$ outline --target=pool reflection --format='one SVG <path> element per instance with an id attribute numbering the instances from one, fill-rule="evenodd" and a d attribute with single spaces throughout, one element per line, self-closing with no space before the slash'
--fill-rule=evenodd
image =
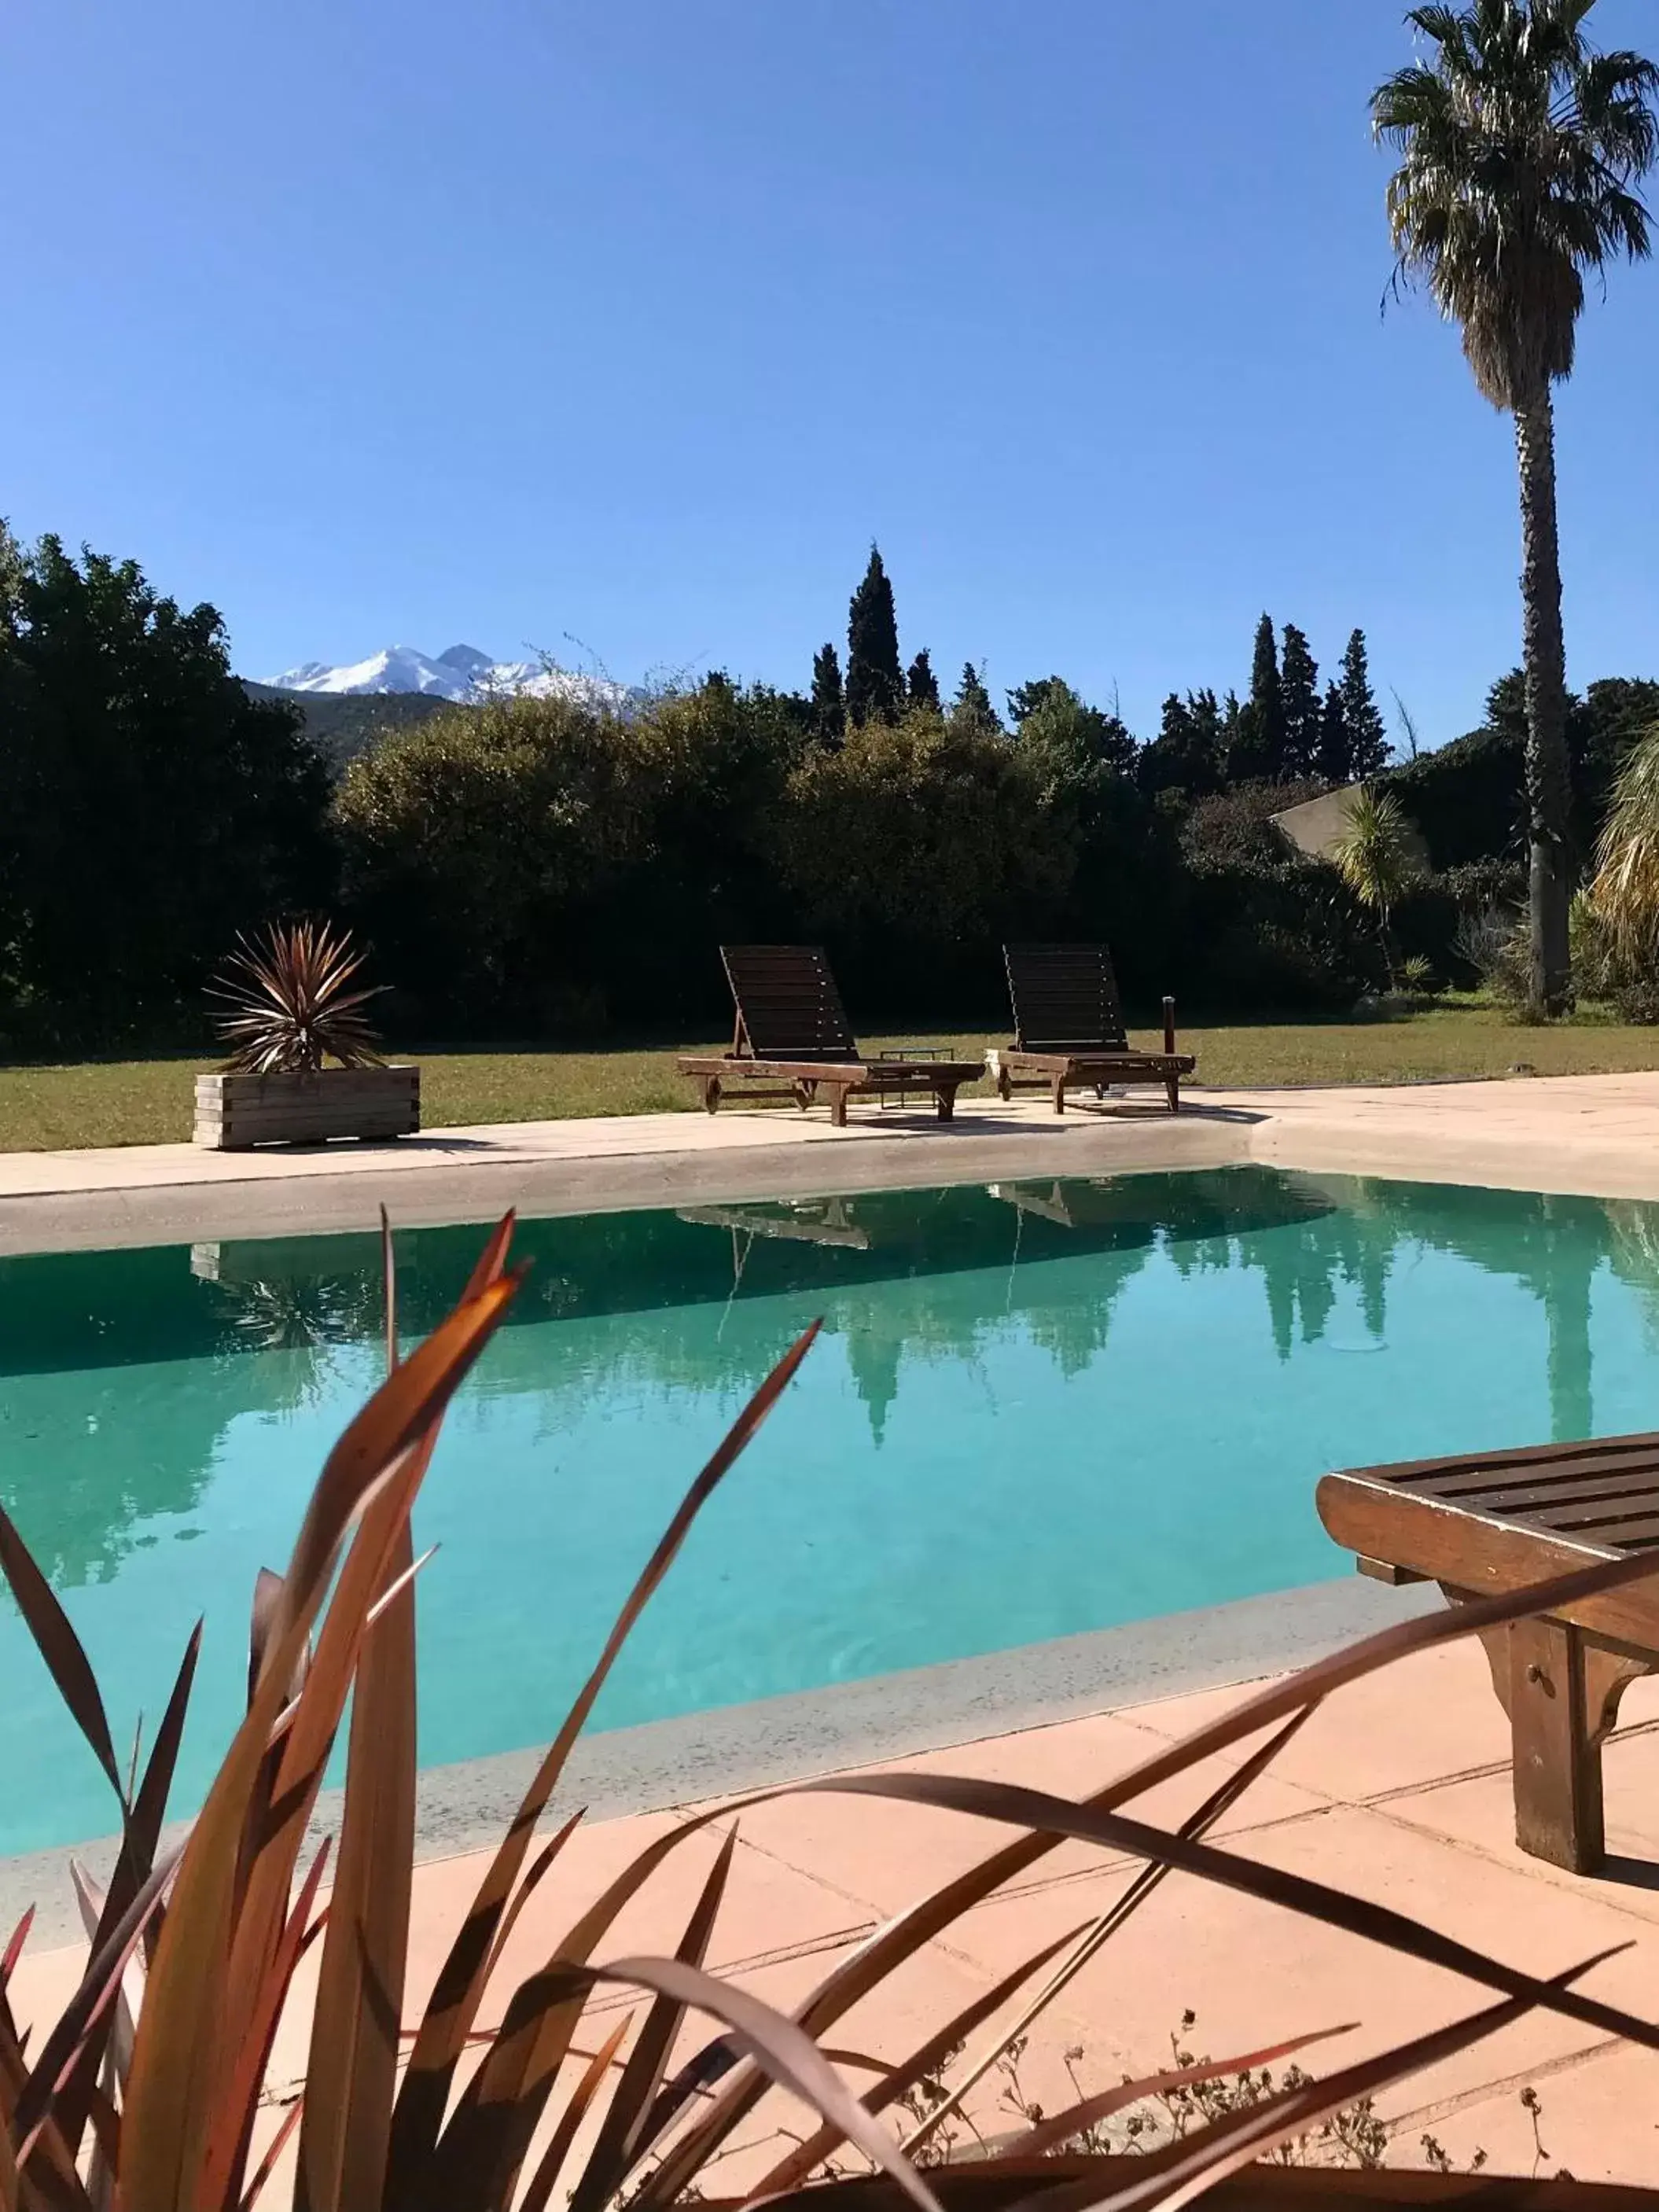
<path id="1" fill-rule="evenodd" d="M 479 1390 L 572 1406 L 597 1389 L 726 1394 L 755 1385 L 798 1325 L 816 1313 L 845 1344 L 849 1370 L 878 1445 L 908 1372 L 951 1362 L 972 1364 L 1016 1333 L 1073 1377 L 1101 1357 L 1125 1292 L 1157 1255 L 1187 1279 L 1225 1273 L 1261 1282 L 1263 1319 L 1279 1363 L 1323 1340 L 1341 1302 L 1374 1346 L 1385 1345 L 1396 1273 L 1417 1254 L 1437 1250 L 1524 1287 L 1546 1322 L 1550 1423 L 1558 1439 L 1594 1432 L 1592 1291 L 1603 1272 L 1636 1294 L 1650 1325 L 1659 1332 L 1659 1208 L 1638 1204 L 1293 1174 L 1255 1167 L 1168 1176 L 996 1182 L 982 1188 L 904 1192 L 524 1223 L 515 1245 L 532 1273 L 477 1380 Z M 0 1435 L 8 1447 L 0 1495 L 59 1585 L 108 1578 L 151 1521 L 189 1516 L 231 1424 L 248 1413 L 278 1417 L 338 1393 L 347 1348 L 372 1346 L 380 1328 L 378 1239 L 337 1236 L 0 1261 Z M 411 1337 L 431 1328 L 458 1297 L 477 1253 L 478 1229 L 411 1231 L 398 1237 L 401 1322 Z M 775 1324 L 726 1328 L 726 1316 L 775 1301 Z M 558 1322 L 607 1324 L 580 1331 L 580 1358 L 562 1357 Z M 169 1370 L 192 1362 L 189 1389 L 175 1389 Z M 110 1446 L 139 1431 L 143 1449 Z"/>

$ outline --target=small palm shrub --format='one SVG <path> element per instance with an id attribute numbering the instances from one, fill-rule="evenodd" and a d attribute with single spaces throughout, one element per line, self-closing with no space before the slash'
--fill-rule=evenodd
<path id="1" fill-rule="evenodd" d="M 620 1650 L 699 1515 L 809 1353 L 816 1324 L 787 1352 L 684 1494 L 491 1859 L 420 2017 L 404 2025 L 415 1839 L 416 1577 L 409 1520 L 448 1404 L 517 1293 L 509 1217 L 490 1237 L 453 1314 L 399 1362 L 386 1238 L 388 1374 L 325 1459 L 283 1575 L 262 1575 L 254 1598 L 246 1709 L 185 1844 L 159 1844 L 198 1657 L 193 1632 L 141 1774 L 124 1771 L 92 1667 L 9 1518 L 0 1513 L 0 1568 L 65 1703 L 112 1784 L 124 1842 L 107 1892 L 81 1886 L 92 1940 L 83 1979 L 53 2025 L 28 2034 L 9 1995 L 27 1922 L 0 1954 L 0 2206 L 15 2212 L 236 2212 L 257 2202 L 291 2146 L 303 2212 L 662 2211 L 717 2192 L 734 2132 L 777 2089 L 810 2113 L 750 2197 L 870 2212 L 1173 2208 L 1285 2148 L 1327 2137 L 1369 2159 L 1368 2099 L 1536 2009 L 1657 2049 L 1659 2027 L 1579 1991 L 1596 1958 L 1541 1980 L 1364 1897 L 1212 1845 L 1207 1837 L 1328 1694 L 1401 1656 L 1637 1581 L 1659 1565 L 1645 1553 L 1399 1625 L 1267 1687 L 1076 1800 L 985 1780 L 899 1771 L 831 1777 L 798 1789 L 921 1803 L 1000 1824 L 1006 1839 L 872 1933 L 786 2015 L 705 1967 L 736 1844 L 726 1838 L 672 1957 L 608 1953 L 611 1926 L 669 1856 L 738 1805 L 711 1808 L 667 1828 L 578 1908 L 550 1952 L 524 1972 L 510 1964 L 509 1939 L 526 1900 L 552 1880 L 580 1814 L 538 1842 L 538 1826 Z M 969 2158 L 949 2124 L 970 2086 L 1017 2057 L 1022 2037 L 1174 1871 L 1219 1884 L 1454 1972 L 1486 1993 L 1468 2014 L 1318 2078 L 1262 2073 L 1340 2030 L 1333 2023 L 1218 2062 L 1176 2048 L 1170 2066 L 1040 2116 Z M 1071 1836 L 1141 1863 L 1106 1911 L 1030 1955 L 894 2058 L 846 2051 L 835 2036 L 848 2011 L 966 1913 Z M 302 1958 L 319 1954 L 304 2086 L 269 2140 L 258 2134 L 274 2037 Z M 1179 1828 L 1165 1829 L 1121 1808 L 1207 1757 L 1252 1746 Z M 338 1838 L 305 1863 L 307 1826 L 349 1703 L 346 1777 Z M 1102 2148 L 1108 2122 L 1160 2101 L 1180 2121 L 1140 2156 Z M 617 2021 L 602 1993 L 618 1984 L 642 1993 L 638 2010 Z M 1180 2093 L 1248 2075 L 1250 2087 L 1193 2100 Z M 964 2071 L 947 2091 L 939 2070 L 960 2051 Z M 1442 2183 L 1418 2176 L 1413 2202 Z"/>
<path id="2" fill-rule="evenodd" d="M 1594 938 L 1606 992 L 1627 1019 L 1647 1023 L 1659 1020 L 1659 728 L 1654 728 L 1633 744 L 1616 779 L 1612 805 L 1598 844 L 1596 873 L 1586 898 L 1574 905 L 1580 934 Z"/>
<path id="3" fill-rule="evenodd" d="M 1404 998 L 1413 1000 L 1431 1000 L 1437 994 L 1440 986 L 1431 961 L 1424 954 L 1411 954 L 1399 960 L 1395 972 L 1395 990 Z"/>
<path id="4" fill-rule="evenodd" d="M 1329 852 L 1330 860 L 1354 895 L 1376 917 L 1378 939 L 1390 988 L 1396 983 L 1396 967 L 1390 927 L 1391 912 L 1419 869 L 1412 828 L 1397 799 L 1391 793 L 1362 783 L 1348 799 L 1342 831 Z"/>
<path id="5" fill-rule="evenodd" d="M 263 1074 L 283 1072 L 318 1072 L 329 1059 L 347 1068 L 382 1065 L 378 1041 L 362 1011 L 384 987 L 348 988 L 365 959 L 348 932 L 308 921 L 272 927 L 252 941 L 243 938 L 210 993 L 229 1010 L 216 1019 L 221 1038 L 232 1047 L 226 1071 Z"/>

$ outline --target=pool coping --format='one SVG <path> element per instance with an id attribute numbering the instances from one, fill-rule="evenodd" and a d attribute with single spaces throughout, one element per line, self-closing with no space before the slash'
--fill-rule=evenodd
<path id="1" fill-rule="evenodd" d="M 1277 1675 L 1377 1629 L 1438 1606 L 1433 1589 L 1391 1589 L 1355 1576 L 821 1688 L 583 1735 L 577 1742 L 547 1817 L 557 1820 L 582 1808 L 593 1820 L 690 1805 L 859 1766 L 1018 1733 L 1028 1729 Z M 540 1746 L 422 1770 L 417 1777 L 416 1858 L 424 1863 L 495 1846 L 509 1825 L 545 1748 Z M 9 1927 L 33 1906 L 33 1948 L 46 1949 L 80 1941 L 82 1932 L 69 1870 L 72 1859 L 106 1882 L 120 1840 L 113 1836 L 0 1858 L 0 1925 Z M 321 1792 L 307 1840 L 309 1851 L 338 1832 L 342 1792 Z M 191 1823 L 179 1820 L 164 1830 L 163 1847 L 184 1840 Z"/>
<path id="2" fill-rule="evenodd" d="M 957 1185 L 1046 1175 L 1066 1176 L 1240 1164 L 1249 1115 L 1207 1103 L 1175 1117 L 1143 1109 L 1040 1118 L 1022 1105 L 962 1113 L 950 1126 L 910 1114 L 852 1123 L 846 1130 L 781 1115 L 729 1115 L 713 1125 L 678 1114 L 477 1131 L 435 1131 L 369 1153 L 191 1155 L 190 1146 L 141 1148 L 188 1158 L 155 1162 L 155 1177 L 74 1184 L 74 1167 L 38 1169 L 41 1188 L 4 1188 L 21 1162 L 74 1160 L 71 1155 L 0 1155 L 0 1256 L 374 1229 L 385 1205 L 397 1226 L 427 1227 L 477 1222 L 514 1207 L 527 1218 Z M 204 1158 L 220 1164 L 213 1174 L 189 1176 L 182 1170 Z M 671 1142 L 719 1129 L 719 1143 Z"/>
<path id="3" fill-rule="evenodd" d="M 512 1206 L 531 1217 L 950 1185 L 1045 1176 L 1095 1176 L 1259 1163 L 1282 1168 L 1607 1198 L 1659 1199 L 1659 1072 L 1629 1074 L 1229 1091 L 1194 1087 L 1176 1119 L 1142 1093 L 1095 1110 L 1091 1102 L 1057 1119 L 1042 1101 L 963 1100 L 952 1125 L 915 1112 L 866 1110 L 843 1128 L 787 1111 L 675 1113 L 437 1129 L 384 1146 L 224 1154 L 180 1145 L 47 1153 L 0 1153 L 0 1255 L 372 1229 L 384 1204 L 399 1225 L 432 1226 L 490 1218 Z"/>

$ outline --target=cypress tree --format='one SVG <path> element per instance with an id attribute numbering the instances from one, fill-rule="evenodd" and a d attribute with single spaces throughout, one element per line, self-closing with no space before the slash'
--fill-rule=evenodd
<path id="1" fill-rule="evenodd" d="M 872 544 L 866 573 L 850 602 L 845 696 L 848 717 L 854 724 L 893 717 L 904 698 L 893 592 L 877 547 Z"/>
<path id="2" fill-rule="evenodd" d="M 1278 750 L 1282 751 L 1283 718 L 1279 671 L 1273 625 L 1270 616 L 1264 612 L 1258 623 L 1254 645 L 1249 704 L 1256 708 L 1263 721 L 1267 734 L 1274 740 Z"/>
<path id="3" fill-rule="evenodd" d="M 845 706 L 839 658 L 834 642 L 826 642 L 814 657 L 811 704 L 814 728 L 820 739 L 827 744 L 838 744 L 845 734 Z"/>
<path id="4" fill-rule="evenodd" d="M 1387 763 L 1390 750 L 1385 726 L 1373 695 L 1369 673 L 1366 642 L 1363 630 L 1356 628 L 1351 635 L 1341 664 L 1341 689 L 1344 714 L 1348 735 L 1349 773 L 1352 780 L 1364 780 L 1380 772 Z"/>
<path id="5" fill-rule="evenodd" d="M 1343 786 L 1352 781 L 1351 742 L 1342 690 L 1334 681 L 1328 685 L 1322 710 L 1316 768 L 1320 776 L 1332 786 Z"/>
<path id="6" fill-rule="evenodd" d="M 1305 635 L 1296 625 L 1287 623 L 1284 628 L 1279 672 L 1279 693 L 1284 735 L 1282 775 L 1289 779 L 1311 775 L 1318 756 L 1321 731 L 1321 709 L 1317 683 L 1318 670 Z"/>
<path id="7" fill-rule="evenodd" d="M 919 651 L 908 670 L 906 680 L 908 701 L 911 708 L 925 708 L 938 712 L 941 705 L 941 697 L 937 677 L 932 667 L 929 650 L 925 647 Z"/>
<path id="8" fill-rule="evenodd" d="M 1237 711 L 1228 750 L 1227 772 L 1231 781 L 1282 781 L 1285 775 L 1285 726 L 1279 669 L 1272 617 L 1263 613 L 1255 634 L 1249 697 Z"/>
<path id="9" fill-rule="evenodd" d="M 966 662 L 951 710 L 951 717 L 972 727 L 987 731 L 1000 730 L 1002 726 L 996 714 L 988 691 L 979 672 L 971 662 Z"/>

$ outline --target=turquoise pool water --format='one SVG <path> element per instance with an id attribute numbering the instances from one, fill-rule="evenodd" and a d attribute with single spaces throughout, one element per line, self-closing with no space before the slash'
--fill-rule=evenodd
<path id="1" fill-rule="evenodd" d="M 423 1763 L 523 1747 L 550 1733 L 682 1489 L 751 1389 L 812 1315 L 828 1325 L 799 1382 L 714 1500 L 637 1633 L 598 1716 L 611 1727 L 968 1655 L 1316 1581 L 1348 1570 L 1316 1523 L 1311 1488 L 1328 1467 L 1659 1424 L 1659 1207 L 1238 1170 L 532 1222 L 519 1235 L 532 1279 L 453 1410 L 417 1514 L 416 1543 L 442 1547 L 419 1582 Z M 253 1575 L 284 1563 L 315 1469 L 380 1367 L 377 1240 L 337 1237 L 0 1261 L 0 1494 L 61 1595 L 104 1680 L 118 1737 L 160 1708 L 193 1618 L 206 1615 L 207 1641 L 175 1810 L 193 1807 L 238 1710 Z M 58 1704 L 8 1595 L 0 1595 L 0 1773 L 28 1780 L 0 1796 L 0 1852 L 107 1832 L 107 1790 Z M 398 1237 L 402 1315 L 411 1335 L 433 1324 L 461 1288 L 482 1233 L 460 1228 Z"/>

